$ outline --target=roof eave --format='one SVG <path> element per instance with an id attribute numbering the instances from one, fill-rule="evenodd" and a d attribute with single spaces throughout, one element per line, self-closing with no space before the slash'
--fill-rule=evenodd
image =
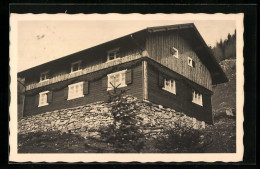
<path id="1" fill-rule="evenodd" d="M 208 54 L 208 55 L 213 62 L 217 69 L 219 69 L 216 71 L 220 73 L 218 74 L 220 74 L 218 78 L 213 76 L 213 77 L 216 81 L 215 84 L 213 84 L 213 81 L 212 83 L 213 85 L 222 83 L 228 82 L 228 79 L 226 75 L 223 70 L 219 64 L 217 60 L 210 49 L 209 48 L 199 32 L 194 24 L 192 24 L 192 27 L 196 33 L 196 34 L 200 40 L 203 45 L 203 46 Z"/>

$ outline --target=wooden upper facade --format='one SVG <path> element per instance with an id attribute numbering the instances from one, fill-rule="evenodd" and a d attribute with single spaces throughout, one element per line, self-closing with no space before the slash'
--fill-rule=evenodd
<path id="1" fill-rule="evenodd" d="M 201 85 L 210 90 L 211 90 L 211 86 L 212 82 L 211 75 L 209 71 L 205 65 L 201 61 L 195 51 L 187 40 L 184 39 L 178 31 L 173 31 L 169 32 L 160 32 L 152 33 L 147 39 L 146 48 L 149 54 L 149 56 L 158 62 L 176 72 Z"/>
<path id="2" fill-rule="evenodd" d="M 177 73 L 210 90 L 211 90 L 211 85 L 226 82 L 227 78 L 213 56 L 198 32 L 194 24 L 183 24 L 181 25 L 177 25 L 158 27 L 152 27 L 134 33 L 99 45 L 61 58 L 29 69 L 18 73 L 18 77 L 25 78 L 26 91 L 55 83 L 100 70 L 109 68 L 119 64 L 126 63 L 143 57 L 147 57 L 167 67 Z"/>

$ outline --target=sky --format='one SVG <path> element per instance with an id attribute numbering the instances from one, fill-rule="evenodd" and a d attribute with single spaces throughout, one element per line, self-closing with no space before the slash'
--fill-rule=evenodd
<path id="1" fill-rule="evenodd" d="M 86 49 L 91 47 L 128 34 L 144 29 L 148 27 L 157 26 L 171 25 L 185 23 L 194 23 L 200 33 L 208 45 L 213 46 L 221 39 L 225 39 L 229 33 L 233 34 L 235 30 L 235 21 L 229 20 L 83 20 L 55 20 L 30 20 L 26 21 L 18 21 L 17 31 L 18 61 L 18 72 L 22 71 L 46 62 Z"/>

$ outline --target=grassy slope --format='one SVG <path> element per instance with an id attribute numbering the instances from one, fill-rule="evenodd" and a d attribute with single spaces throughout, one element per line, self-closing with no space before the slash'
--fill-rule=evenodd
<path id="1" fill-rule="evenodd" d="M 63 133 L 65 134 L 60 134 L 59 132 L 55 131 L 51 131 L 47 132 L 43 132 L 31 133 L 26 135 L 22 134 L 18 135 L 18 152 L 21 153 L 97 153 L 102 152 L 104 153 L 109 152 L 113 152 L 113 148 L 109 143 L 105 143 L 100 140 L 98 142 L 97 140 L 93 138 L 85 139 L 84 138 L 79 136 L 80 135 L 69 134 Z"/>
<path id="2" fill-rule="evenodd" d="M 236 64 L 236 59 L 232 59 L 228 60 L 225 60 L 220 62 L 220 64 L 222 68 L 227 76 L 229 80 L 227 83 L 220 84 L 212 88 L 214 93 L 212 97 L 212 102 L 213 112 L 215 112 L 216 116 L 217 116 L 223 113 L 228 108 L 235 109 L 236 107 Z"/>

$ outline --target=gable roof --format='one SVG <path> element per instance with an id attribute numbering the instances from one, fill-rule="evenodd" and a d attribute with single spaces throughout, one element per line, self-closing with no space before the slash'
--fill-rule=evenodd
<path id="1" fill-rule="evenodd" d="M 42 68 L 50 64 L 54 65 L 59 62 L 76 56 L 76 55 L 80 55 L 86 53 L 90 52 L 88 51 L 98 50 L 107 46 L 112 43 L 117 42 L 123 41 L 132 37 L 133 36 L 137 37 L 146 36 L 150 33 L 160 32 L 167 31 L 180 30 L 181 36 L 187 40 L 192 44 L 195 51 L 202 62 L 207 68 L 211 74 L 212 78 L 212 83 L 213 85 L 226 82 L 229 80 L 218 63 L 212 52 L 203 39 L 196 27 L 193 23 L 189 23 L 187 24 L 170 25 L 164 26 L 150 27 L 121 37 L 104 43 L 98 45 L 78 52 L 68 55 L 58 59 L 47 62 L 20 72 L 19 71 L 18 76 L 23 76 L 28 73 L 40 68 Z"/>

